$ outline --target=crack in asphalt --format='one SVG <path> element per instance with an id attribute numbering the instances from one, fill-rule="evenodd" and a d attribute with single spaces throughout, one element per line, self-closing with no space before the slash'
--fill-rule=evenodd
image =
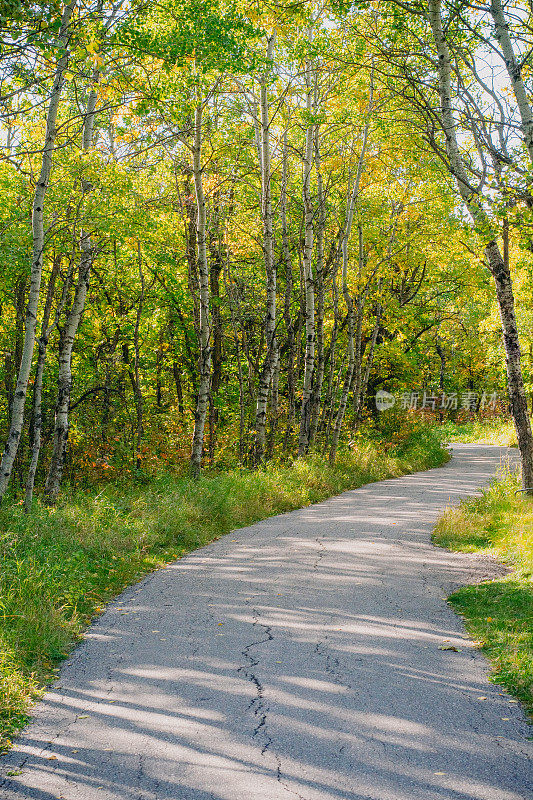
<path id="1" fill-rule="evenodd" d="M 252 740 L 262 737 L 264 741 L 261 748 L 262 755 L 270 748 L 272 741 L 267 728 L 267 717 L 269 708 L 264 699 L 264 686 L 254 670 L 261 663 L 251 652 L 254 648 L 273 640 L 272 630 L 270 626 L 259 621 L 259 612 L 256 608 L 252 609 L 253 620 L 252 625 L 254 629 L 262 628 L 266 637 L 250 643 L 242 650 L 242 654 L 248 663 L 238 668 L 238 672 L 243 673 L 256 689 L 256 695 L 249 703 L 247 710 L 252 710 L 256 720 L 256 724 L 252 734 Z"/>

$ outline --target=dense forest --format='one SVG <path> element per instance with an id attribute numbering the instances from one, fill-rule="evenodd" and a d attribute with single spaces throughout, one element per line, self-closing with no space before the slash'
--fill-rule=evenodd
<path id="1" fill-rule="evenodd" d="M 77 485 L 127 475 L 141 479 L 163 470 L 188 470 L 197 477 L 203 467 L 255 466 L 318 451 L 334 462 L 338 449 L 356 441 L 360 429 L 383 425 L 387 415 L 423 413 L 434 419 L 500 412 L 509 407 L 516 425 L 526 487 L 533 486 L 533 450 L 528 405 L 533 389 L 532 223 L 533 111 L 529 58 L 533 37 L 530 11 L 510 3 L 457 1 L 249 3 L 227 0 L 98 0 L 34 3 L 23 0 L 2 0 L 0 59 L 1 156 L 0 431 L 5 446 L 0 475 L 0 490 L 31 508 L 34 487 L 53 505 L 64 481 Z M 380 389 L 397 397 L 395 409 L 380 415 L 373 400 Z"/>

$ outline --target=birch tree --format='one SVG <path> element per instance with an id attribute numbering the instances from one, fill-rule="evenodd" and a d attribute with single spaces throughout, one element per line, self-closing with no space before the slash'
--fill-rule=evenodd
<path id="1" fill-rule="evenodd" d="M 47 111 L 45 136 L 40 170 L 35 189 L 32 210 L 33 243 L 30 286 L 26 313 L 24 342 L 12 407 L 10 426 L 0 468 L 0 503 L 4 496 L 9 483 L 22 432 L 27 391 L 35 343 L 38 308 L 39 304 L 45 242 L 45 200 L 50 181 L 57 133 L 57 120 L 62 91 L 65 83 L 70 54 L 69 44 L 72 31 L 72 20 L 76 5 L 76 0 L 72 0 L 64 7 L 58 39 L 58 58 Z"/>
<path id="2" fill-rule="evenodd" d="M 263 231 L 263 240 L 262 245 L 266 279 L 265 347 L 266 351 L 259 377 L 255 421 L 255 432 L 253 462 L 256 467 L 263 461 L 266 437 L 267 407 L 269 391 L 277 360 L 276 321 L 277 268 L 274 255 L 274 238 L 271 181 L 271 163 L 270 128 L 267 75 L 263 72 L 260 79 L 260 85 L 258 154 L 260 159 L 261 185 L 261 211 Z M 268 38 L 266 55 L 267 61 L 271 62 L 276 39 L 276 30 Z"/>
<path id="3" fill-rule="evenodd" d="M 305 345 L 304 368 L 298 447 L 298 455 L 302 456 L 307 452 L 311 417 L 311 401 L 315 362 L 316 335 L 315 324 L 315 278 L 313 269 L 314 219 L 314 209 L 311 180 L 313 165 L 313 154 L 315 130 L 313 119 L 313 77 L 311 60 L 307 59 L 305 66 L 306 104 L 306 121 L 305 142 L 302 162 L 303 172 L 302 198 L 304 217 L 304 235 L 302 259 L 305 300 Z"/>
<path id="4" fill-rule="evenodd" d="M 205 102 L 198 97 L 194 115 L 194 125 L 192 155 L 197 217 L 196 222 L 197 260 L 199 279 L 199 345 L 199 378 L 190 464 L 191 475 L 195 478 L 199 477 L 201 468 L 205 425 L 207 413 L 211 380 L 211 333 L 209 279 L 209 267 L 207 253 L 207 223 L 206 204 L 203 180 L 202 145 L 202 122 Z"/>
<path id="5" fill-rule="evenodd" d="M 483 198 L 471 183 L 459 146 L 452 94 L 452 64 L 448 45 L 442 22 L 441 0 L 429 0 L 428 17 L 434 40 L 440 99 L 440 115 L 450 169 L 455 178 L 460 195 L 477 230 L 485 241 L 485 253 L 488 266 L 494 281 L 502 325 L 510 403 L 518 440 L 522 466 L 522 486 L 533 494 L 533 437 L 522 373 L 520 346 L 512 282 L 509 265 L 503 257 L 496 238 L 493 233 L 491 221 L 483 205 Z"/>
<path id="6" fill-rule="evenodd" d="M 86 302 L 95 248 L 90 232 L 82 228 L 79 235 L 80 259 L 77 282 L 72 303 L 69 309 L 60 339 L 58 386 L 53 437 L 53 449 L 45 486 L 45 497 L 48 504 L 56 503 L 61 484 L 69 431 L 69 414 L 72 384 L 72 357 L 75 339 L 82 317 Z M 82 132 L 81 151 L 87 153 L 92 145 L 98 95 L 97 86 L 101 70 L 97 67 L 93 70 L 90 88 L 88 92 Z M 83 210 L 85 197 L 91 190 L 91 184 L 81 178 L 82 198 L 80 205 Z"/>

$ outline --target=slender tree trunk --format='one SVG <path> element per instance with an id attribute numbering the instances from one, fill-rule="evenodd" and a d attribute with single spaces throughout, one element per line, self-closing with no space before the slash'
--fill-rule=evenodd
<path id="1" fill-rule="evenodd" d="M 234 304 L 233 288 L 231 282 L 231 275 L 228 261 L 226 259 L 225 263 L 224 276 L 226 292 L 229 301 L 230 315 L 235 346 L 235 353 L 237 364 L 237 373 L 239 389 L 239 459 L 241 463 L 244 461 L 246 449 L 245 435 L 246 429 L 246 409 L 245 400 L 244 381 L 241 358 L 241 347 L 238 332 Z"/>
<path id="2" fill-rule="evenodd" d="M 375 321 L 370 341 L 369 348 L 366 360 L 365 368 L 357 401 L 355 418 L 356 430 L 361 421 L 362 417 L 364 403 L 371 371 L 373 365 L 375 350 L 379 333 L 382 313 L 382 306 L 379 302 L 376 311 Z"/>
<path id="3" fill-rule="evenodd" d="M 139 241 L 138 246 L 138 267 L 141 289 L 138 299 L 136 313 L 133 342 L 134 344 L 134 368 L 132 373 L 130 370 L 130 379 L 132 386 L 134 395 L 136 414 L 135 457 L 136 469 L 140 471 L 142 464 L 142 440 L 144 433 L 144 400 L 141 387 L 140 376 L 140 341 L 139 337 L 140 325 L 145 296 L 145 281 L 142 266 L 142 260 L 141 245 Z"/>
<path id="4" fill-rule="evenodd" d="M 31 446 L 31 458 L 25 487 L 24 508 L 25 512 L 29 513 L 31 509 L 35 479 L 40 454 L 42 425 L 42 388 L 48 341 L 53 328 L 58 318 L 58 312 L 52 325 L 49 324 L 57 276 L 59 271 L 60 263 L 60 258 L 56 257 L 53 262 L 49 280 L 46 300 L 44 309 L 38 348 L 38 354 L 33 391 L 32 435 Z"/>
<path id="5" fill-rule="evenodd" d="M 440 360 L 439 379 L 439 389 L 442 397 L 444 392 L 445 382 L 445 352 L 438 337 L 435 348 Z M 439 409 L 439 421 L 442 425 L 444 418 L 444 414 L 442 409 Z"/>
<path id="6" fill-rule="evenodd" d="M 211 379 L 211 339 L 210 316 L 209 277 L 206 237 L 206 204 L 203 184 L 202 151 L 202 126 L 203 104 L 199 101 L 195 110 L 193 157 L 193 170 L 197 210 L 196 232 L 197 240 L 197 257 L 200 300 L 199 309 L 200 345 L 199 384 L 195 415 L 195 419 L 190 466 L 191 476 L 197 479 L 200 475 L 203 451 L 203 442 Z"/>
<path id="7" fill-rule="evenodd" d="M 346 220 L 341 242 L 342 264 L 342 289 L 347 311 L 348 359 L 348 364 L 332 435 L 329 456 L 330 463 L 333 464 L 335 460 L 349 395 L 352 384 L 356 362 L 355 342 L 356 322 L 353 300 L 350 295 L 347 278 L 348 272 L 348 246 L 364 167 L 373 103 L 373 89 L 374 85 L 372 68 L 367 112 L 361 148 L 354 185 L 347 204 Z M 359 239 L 359 264 L 361 270 L 361 233 Z"/>
<path id="8" fill-rule="evenodd" d="M 85 306 L 94 254 L 94 247 L 88 232 L 82 229 L 80 233 L 80 262 L 77 283 L 72 304 L 67 317 L 60 341 L 58 386 L 53 439 L 53 450 L 45 487 L 45 499 L 48 504 L 54 504 L 58 497 L 62 478 L 69 432 L 69 412 L 72 384 L 72 356 L 75 339 Z M 94 128 L 95 112 L 97 100 L 96 84 L 98 80 L 99 70 L 95 69 L 92 76 L 93 85 L 89 92 L 82 133 L 82 150 L 86 152 L 91 146 Z M 91 186 L 82 178 L 82 195 L 91 190 Z"/>
<path id="9" fill-rule="evenodd" d="M 255 418 L 255 434 L 253 462 L 256 467 L 263 461 L 265 450 L 268 395 L 277 356 L 276 327 L 276 296 L 277 274 L 274 251 L 273 213 L 272 208 L 271 189 L 270 123 L 269 116 L 267 76 L 262 75 L 260 86 L 260 129 L 261 187 L 263 234 L 263 251 L 267 286 L 266 291 L 267 297 L 265 323 L 265 357 L 260 371 Z M 267 50 L 267 58 L 271 60 L 276 37 L 275 31 L 268 39 Z"/>
<path id="10" fill-rule="evenodd" d="M 339 330 L 341 324 L 339 308 L 338 272 L 339 260 L 339 247 L 336 248 L 333 264 L 331 281 L 333 306 L 333 328 L 331 334 L 329 348 L 328 361 L 329 365 L 327 379 L 327 390 L 322 413 L 321 426 L 325 433 L 323 452 L 327 451 L 327 446 L 331 429 L 332 416 L 335 393 L 333 385 L 336 360 L 336 352 Z"/>
<path id="11" fill-rule="evenodd" d="M 286 129 L 283 136 L 282 179 L 280 201 L 281 242 L 282 260 L 284 266 L 285 284 L 283 315 L 286 332 L 287 370 L 287 415 L 285 432 L 283 442 L 284 451 L 288 449 L 293 430 L 295 410 L 295 393 L 296 389 L 295 376 L 295 331 L 292 318 L 291 307 L 293 291 L 293 272 L 289 241 L 287 218 L 288 153 L 288 134 Z"/>
<path id="12" fill-rule="evenodd" d="M 52 455 L 45 487 L 45 499 L 48 504 L 54 504 L 58 496 L 62 478 L 69 428 L 69 411 L 72 383 L 72 372 L 71 368 L 73 347 L 84 307 L 89 286 L 90 271 L 92 263 L 92 248 L 88 246 L 89 237 L 85 234 L 78 275 L 78 279 L 72 303 L 60 338 L 59 357 L 58 392 L 56 405 Z"/>
<path id="13" fill-rule="evenodd" d="M 214 200 L 213 205 L 214 230 L 211 230 L 209 239 L 211 259 L 209 272 L 213 344 L 212 349 L 212 371 L 211 386 L 209 398 L 209 439 L 208 456 L 210 464 L 214 462 L 218 417 L 218 410 L 215 403 L 220 387 L 223 361 L 222 352 L 222 323 L 220 301 L 220 275 L 223 266 L 222 253 L 223 244 L 221 234 L 220 203 Z"/>
<path id="14" fill-rule="evenodd" d="M 305 295 L 305 344 L 304 373 L 298 447 L 298 456 L 302 456 L 307 452 L 309 440 L 309 433 L 311 417 L 311 399 L 315 366 L 316 331 L 315 326 L 315 290 L 312 259 L 314 234 L 313 227 L 313 219 L 314 213 L 311 189 L 311 175 L 313 163 L 314 123 L 309 123 L 306 132 L 303 166 L 303 183 L 302 196 L 304 211 L 304 242 L 302 264 Z M 311 64 L 307 62 L 305 75 L 307 84 L 306 105 L 306 111 L 310 117 L 313 110 L 313 94 L 311 70 Z"/>
<path id="15" fill-rule="evenodd" d="M 309 428 L 308 447 L 312 444 L 315 438 L 318 425 L 325 365 L 324 332 L 325 299 L 324 288 L 324 242 L 326 218 L 325 211 L 325 201 L 321 168 L 320 150 L 319 127 L 318 124 L 315 128 L 314 146 L 315 152 L 315 164 L 317 179 L 318 220 L 316 234 L 316 366 L 311 399 L 311 415 Z"/>
<path id="16" fill-rule="evenodd" d="M 24 342 L 12 407 L 10 426 L 0 468 L 0 503 L 3 498 L 9 483 L 14 462 L 20 441 L 24 419 L 24 411 L 36 335 L 37 316 L 42 275 L 44 240 L 44 202 L 50 179 L 54 149 L 57 132 L 56 123 L 61 95 L 65 80 L 65 75 L 70 55 L 69 50 L 70 26 L 76 0 L 72 0 L 65 8 L 62 15 L 59 42 L 62 54 L 57 63 L 47 114 L 45 140 L 42 156 L 41 167 L 35 190 L 32 211 L 33 252 L 29 293 L 26 314 Z"/>
<path id="17" fill-rule="evenodd" d="M 271 391 L 270 395 L 271 399 L 270 410 L 270 424 L 267 441 L 267 458 L 272 458 L 274 452 L 275 440 L 279 419 L 279 384 L 281 361 L 279 348 L 275 354 L 275 361 L 272 374 Z"/>
<path id="18" fill-rule="evenodd" d="M 522 464 L 522 486 L 533 496 L 533 438 L 521 366 L 521 356 L 512 285 L 509 267 L 502 256 L 496 238 L 492 235 L 491 222 L 482 205 L 482 200 L 470 185 L 459 147 L 452 100 L 451 65 L 450 54 L 442 24 L 441 11 L 441 0 L 429 0 L 429 17 L 438 58 L 437 65 L 441 106 L 441 117 L 446 137 L 446 148 L 451 170 L 456 180 L 460 194 L 476 227 L 488 239 L 485 250 L 489 268 L 494 280 L 502 325 L 506 359 L 507 379 L 511 410 L 516 431 Z"/>
<path id="19" fill-rule="evenodd" d="M 533 111 L 522 76 L 522 69 L 526 62 L 520 63 L 516 58 L 509 30 L 509 23 L 506 17 L 500 0 L 491 0 L 491 13 L 494 23 L 494 37 L 500 44 L 506 68 L 509 76 L 520 114 L 523 140 L 533 164 Z"/>
<path id="20" fill-rule="evenodd" d="M 353 300 L 350 295 L 347 283 L 346 261 L 343 265 L 343 292 L 347 310 L 348 360 L 348 364 L 345 376 L 340 400 L 333 430 L 329 456 L 329 460 L 332 465 L 335 461 L 336 455 L 351 386 L 355 367 L 355 349 L 354 345 L 355 323 L 355 317 L 353 304 Z"/>

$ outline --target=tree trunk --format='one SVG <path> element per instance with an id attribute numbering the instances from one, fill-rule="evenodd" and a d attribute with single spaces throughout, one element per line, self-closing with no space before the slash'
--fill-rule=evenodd
<path id="1" fill-rule="evenodd" d="M 263 461 L 265 450 L 268 395 L 277 356 L 276 327 L 276 295 L 277 273 L 274 255 L 273 213 L 271 197 L 270 130 L 267 77 L 262 75 L 260 87 L 260 127 L 261 189 L 263 233 L 263 250 L 266 278 L 266 289 L 265 344 L 266 348 L 264 360 L 260 371 L 255 418 L 255 434 L 253 462 L 256 467 Z M 268 38 L 267 51 L 267 59 L 271 59 L 276 38 L 275 32 Z"/>
<path id="2" fill-rule="evenodd" d="M 73 299 L 60 340 L 58 386 L 53 439 L 53 450 L 45 487 L 45 499 L 48 504 L 54 504 L 58 497 L 63 473 L 69 429 L 69 412 L 72 384 L 72 356 L 75 338 L 85 306 L 94 254 L 94 247 L 89 233 L 82 229 L 80 233 L 80 248 L 81 252 L 78 279 Z M 92 76 L 93 85 L 89 92 L 82 132 L 82 150 L 86 152 L 91 146 L 93 136 L 97 93 L 95 86 L 98 80 L 99 69 L 94 69 Z M 85 193 L 91 190 L 91 186 L 82 178 L 82 206 Z"/>
<path id="3" fill-rule="evenodd" d="M 490 271 L 494 280 L 502 324 L 506 361 L 507 379 L 511 410 L 516 431 L 522 464 L 522 486 L 533 496 L 533 438 L 522 374 L 520 348 L 509 265 L 505 263 L 496 240 L 492 232 L 490 219 L 484 209 L 480 197 L 470 185 L 458 143 L 455 118 L 453 113 L 450 53 L 442 26 L 441 11 L 441 0 L 429 0 L 429 17 L 438 58 L 437 63 L 442 122 L 446 137 L 446 147 L 451 171 L 456 180 L 459 192 L 477 229 L 486 239 L 485 251 Z"/>
<path id="4" fill-rule="evenodd" d="M 213 202 L 213 214 L 215 230 L 211 230 L 209 239 L 211 260 L 209 273 L 211 304 L 212 332 L 212 367 L 211 388 L 209 398 L 209 447 L 208 452 L 209 462 L 213 464 L 215 453 L 218 418 L 218 411 L 215 401 L 219 391 L 222 375 L 223 356 L 222 351 L 222 324 L 220 300 L 220 276 L 223 266 L 223 248 L 220 204 L 215 198 Z"/>
<path id="5" fill-rule="evenodd" d="M 203 451 L 203 442 L 211 379 L 211 340 L 210 317 L 209 278 L 206 237 L 206 205 L 203 185 L 202 164 L 202 126 L 203 104 L 198 102 L 195 111 L 193 155 L 193 170 L 197 210 L 196 229 L 200 303 L 199 309 L 200 347 L 199 370 L 199 383 L 195 414 L 195 418 L 190 465 L 191 476 L 196 479 L 200 476 Z"/>
<path id="6" fill-rule="evenodd" d="M 53 324 L 49 325 L 56 280 L 60 265 L 60 258 L 56 257 L 53 262 L 52 269 L 49 280 L 47 294 L 41 327 L 41 332 L 38 345 L 38 354 L 33 391 L 32 435 L 31 442 L 31 458 L 25 487 L 24 508 L 25 512 L 29 513 L 31 509 L 35 478 L 40 454 L 42 426 L 42 387 L 47 348 L 50 335 L 59 315 L 59 308 Z"/>
<path id="7" fill-rule="evenodd" d="M 298 456 L 302 456 L 307 452 L 309 440 L 309 433 L 311 417 L 311 398 L 315 364 L 316 331 L 315 326 L 315 292 L 312 259 L 314 233 L 313 228 L 313 220 L 314 212 L 311 191 L 311 175 L 313 163 L 314 124 L 309 123 L 306 132 L 305 146 L 303 162 L 303 183 L 302 196 L 304 212 L 304 241 L 302 265 L 305 296 L 305 343 L 304 374 L 298 447 Z M 305 75 L 307 84 L 306 105 L 306 111 L 310 117 L 313 110 L 313 94 L 311 82 L 311 67 L 308 61 Z"/>
<path id="8" fill-rule="evenodd" d="M 347 204 L 346 219 L 341 243 L 342 263 L 342 289 L 347 311 L 348 345 L 348 364 L 334 426 L 328 461 L 333 464 L 335 460 L 350 389 L 352 385 L 355 366 L 355 320 L 353 301 L 350 295 L 347 278 L 348 268 L 348 246 L 363 172 L 373 104 L 373 66 L 372 68 L 368 104 L 361 148 L 353 189 Z M 360 233 L 359 240 L 359 264 L 361 270 L 361 257 L 362 237 Z"/>
<path id="9" fill-rule="evenodd" d="M 324 293 L 324 240 L 326 220 L 325 209 L 325 201 L 321 169 L 320 152 L 319 125 L 315 129 L 314 145 L 315 153 L 315 164 L 317 179 L 317 189 L 318 217 L 316 233 L 316 361 L 316 368 L 312 390 L 309 432 L 307 448 L 312 444 L 315 438 L 317 429 L 320 409 L 325 364 L 324 333 L 325 298 Z"/>
<path id="10" fill-rule="evenodd" d="M 42 156 L 41 167 L 35 190 L 32 210 L 33 252 L 29 294 L 26 313 L 24 342 L 12 407 L 10 426 L 0 468 L 0 503 L 3 498 L 9 483 L 14 462 L 20 441 L 24 419 L 24 411 L 36 335 L 37 316 L 42 275 L 44 240 L 44 202 L 50 179 L 54 149 L 57 132 L 56 123 L 60 99 L 65 80 L 65 75 L 70 55 L 68 47 L 69 43 L 71 18 L 77 1 L 72 0 L 65 8 L 62 15 L 59 42 L 63 54 L 58 58 L 47 114 L 45 140 Z"/>
<path id="11" fill-rule="evenodd" d="M 139 241 L 138 246 L 138 267 L 141 289 L 137 303 L 133 342 L 134 346 L 134 366 L 133 373 L 130 369 L 130 380 L 132 384 L 134 396 L 136 415 L 135 458 L 136 469 L 140 471 L 142 464 L 142 440 L 144 433 L 144 400 L 141 387 L 140 378 L 140 346 L 139 333 L 145 296 L 145 281 L 142 266 L 142 261 L 141 246 Z"/>
<path id="12" fill-rule="evenodd" d="M 283 443 L 284 451 L 288 449 L 293 429 L 295 409 L 295 333 L 291 310 L 293 287 L 293 272 L 289 241 L 287 218 L 288 153 L 288 135 L 286 129 L 283 136 L 282 179 L 280 201 L 280 214 L 282 246 L 282 260 L 284 267 L 285 285 L 283 315 L 286 332 L 287 368 L 287 418 Z"/>
<path id="13" fill-rule="evenodd" d="M 279 382 L 281 361 L 279 348 L 275 354 L 275 361 L 272 374 L 271 389 L 270 398 L 271 396 L 270 413 L 270 424 L 267 441 L 267 458 L 272 458 L 274 452 L 275 440 L 279 419 Z"/>
<path id="14" fill-rule="evenodd" d="M 373 364 L 375 349 L 380 328 L 382 309 L 381 303 L 378 303 L 374 326 L 372 333 L 363 376 L 359 393 L 357 398 L 355 418 L 356 430 L 361 421 L 364 403 L 371 371 Z"/>
<path id="15" fill-rule="evenodd" d="M 244 381 L 241 358 L 241 347 L 238 332 L 234 304 L 234 297 L 230 271 L 227 259 L 225 263 L 224 276 L 226 292 L 229 303 L 231 321 L 235 347 L 235 353 L 237 364 L 237 371 L 239 390 L 239 460 L 242 464 L 244 460 L 246 451 L 245 433 L 246 429 L 246 413 L 244 385 Z"/>
<path id="16" fill-rule="evenodd" d="M 491 0 L 491 13 L 494 23 L 494 37 L 500 44 L 506 68 L 509 76 L 520 114 L 523 140 L 533 164 L 533 112 L 522 76 L 522 67 L 515 55 L 509 31 L 509 24 L 507 20 L 500 0 Z"/>
<path id="17" fill-rule="evenodd" d="M 506 359 L 507 381 L 511 410 L 516 430 L 522 465 L 522 488 L 529 489 L 528 494 L 533 495 L 533 440 L 530 417 L 528 413 L 527 400 L 522 374 L 520 345 L 515 310 L 513 289 L 509 266 L 502 257 L 496 241 L 490 241 L 485 250 L 489 265 L 496 287 L 496 291 L 502 325 Z"/>
<path id="18" fill-rule="evenodd" d="M 84 235 L 77 283 L 72 304 L 70 308 L 60 340 L 59 357 L 58 391 L 55 414 L 55 420 L 53 440 L 53 450 L 45 487 L 45 499 L 48 504 L 54 504 L 59 493 L 63 471 L 69 428 L 69 411 L 72 382 L 72 355 L 75 338 L 81 319 L 89 286 L 90 272 L 92 261 L 92 248 L 90 244 L 88 235 Z"/>

